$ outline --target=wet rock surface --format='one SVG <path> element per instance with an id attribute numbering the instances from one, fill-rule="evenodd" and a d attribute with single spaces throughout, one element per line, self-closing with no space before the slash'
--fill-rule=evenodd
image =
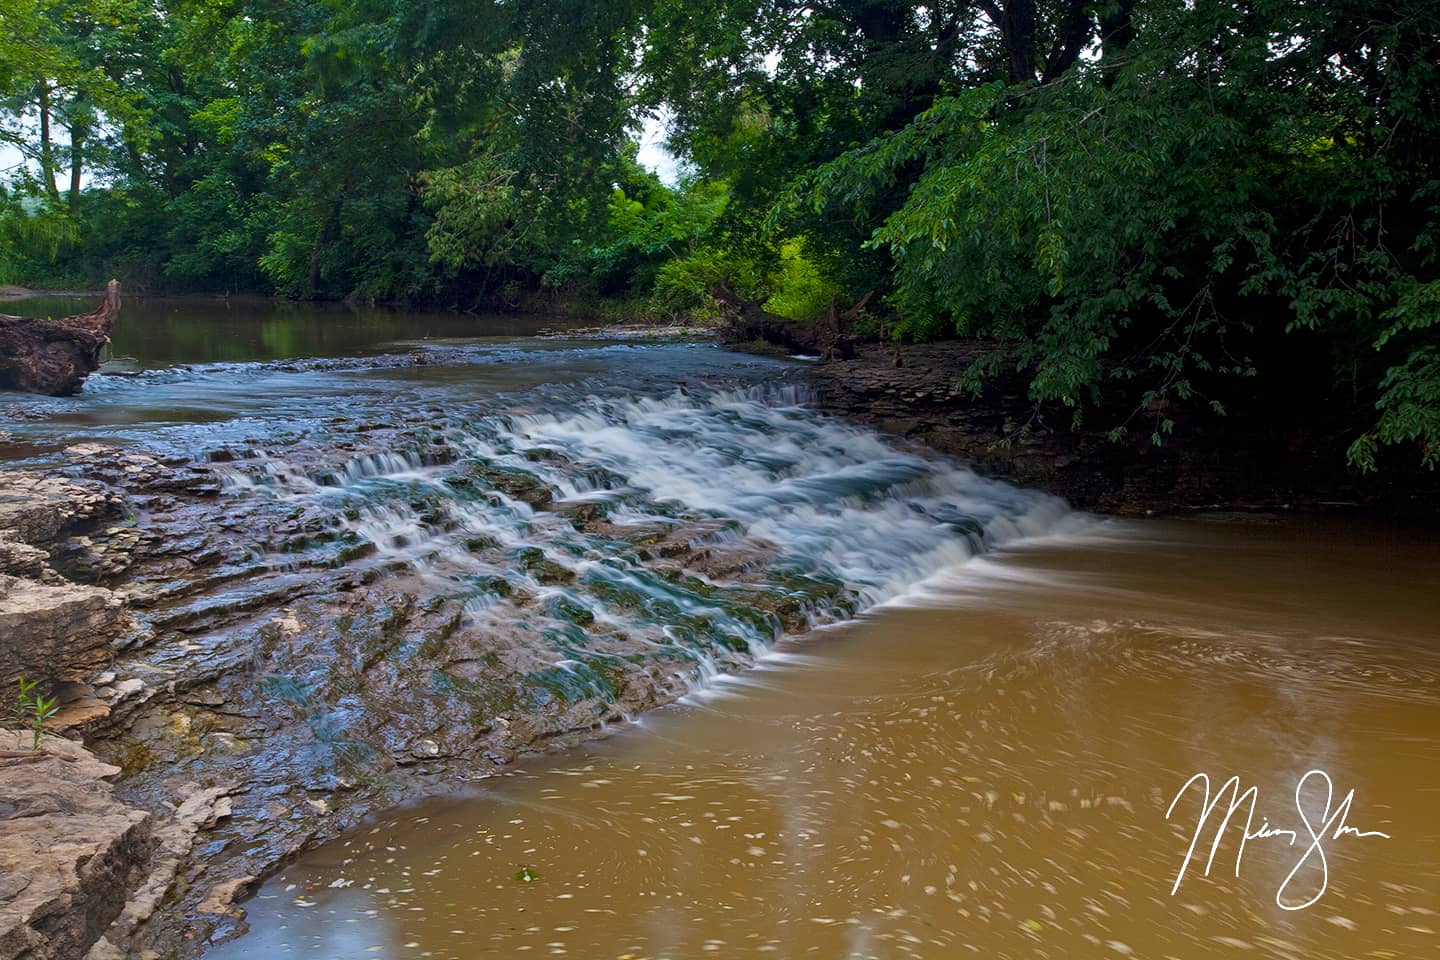
<path id="1" fill-rule="evenodd" d="M 144 618 L 152 636 L 122 656 L 116 681 L 96 692 L 109 701 L 112 719 L 91 737 L 98 750 L 126 768 L 125 793 L 156 808 L 176 804 L 196 789 L 226 793 L 226 815 L 206 825 L 201 841 L 165 842 L 166 860 L 144 892 L 148 909 L 129 908 L 108 940 L 124 950 L 193 946 L 240 931 L 243 912 L 225 899 L 305 847 L 352 828 L 369 812 L 412 796 L 443 791 L 496 770 L 527 750 L 558 747 L 601 732 L 603 725 L 673 699 L 686 691 L 697 664 L 676 652 L 656 655 L 648 641 L 595 627 L 580 605 L 543 593 L 576 580 L 569 567 L 535 554 L 470 539 L 467 554 L 493 562 L 496 574 L 477 581 L 476 593 L 497 606 L 483 621 L 465 612 L 467 598 L 435 596 L 435 582 L 339 530 L 322 514 L 258 501 L 197 524 L 210 505 L 170 499 L 142 518 L 149 534 L 133 552 L 123 592 Z M 694 547 L 673 529 L 637 535 L 659 566 L 680 580 L 689 559 L 737 570 L 764 558 L 759 551 L 714 544 Z M 554 639 L 524 621 L 527 615 L 552 623 L 598 667 L 555 668 Z M 439 529 L 452 522 L 437 513 L 430 522 Z"/>
<path id="2" fill-rule="evenodd" d="M 207 446 L 74 444 L 45 456 L 44 468 L 0 471 L 0 529 L 26 549 L 4 554 L 21 593 L 101 602 L 117 618 L 97 631 L 109 646 L 81 644 L 62 723 L 119 770 L 116 796 L 154 818 L 142 879 L 94 956 L 198 955 L 208 943 L 244 932 L 244 892 L 300 851 L 355 827 L 374 811 L 490 775 L 529 752 L 565 747 L 684 694 L 710 673 L 745 667 L 779 635 L 848 616 L 946 564 L 1055 520 L 1064 505 L 977 478 L 804 411 L 802 392 L 674 390 L 636 397 L 630 388 L 599 396 L 561 386 L 496 414 L 494 406 L 356 405 L 339 415 L 232 429 Z M 27 614 L 15 622 L 34 632 L 41 620 Z"/>
<path id="3" fill-rule="evenodd" d="M 1036 417 L 1020 378 L 999 378 L 977 399 L 956 386 L 961 373 L 986 352 L 982 346 L 964 341 L 920 344 L 858 344 L 853 359 L 810 365 L 805 378 L 815 388 L 817 407 L 977 464 L 992 475 L 1061 495 L 1077 506 L 1117 513 L 1143 512 L 1156 504 L 1133 494 L 1102 456 L 1102 446 L 1064 431 L 1050 429 Z"/>
<path id="4" fill-rule="evenodd" d="M 223 477 L 209 466 L 98 445 L 70 447 L 57 475 L 2 472 L 11 571 L 0 578 L 0 674 L 74 685 L 100 707 L 76 723 L 121 777 L 118 793 L 151 813 L 107 819 L 95 829 L 119 829 L 97 863 L 112 890 L 121 871 L 131 891 L 63 931 L 11 933 L 15 956 L 78 956 L 109 925 L 96 957 L 178 949 L 198 952 L 208 938 L 242 930 L 243 910 L 232 903 L 249 885 L 310 843 L 339 834 L 373 809 L 484 775 L 530 749 L 558 746 L 686 691 L 694 658 L 657 656 L 615 630 L 572 639 L 618 661 L 614 669 L 575 680 L 554 667 L 548 644 L 524 626 L 467 625 L 463 599 L 435 596 L 436 582 L 338 524 L 345 514 L 258 497 L 216 498 Z M 594 624 L 562 598 L 540 596 L 554 585 L 575 583 L 575 573 L 537 548 L 509 550 L 492 538 L 469 537 L 465 554 L 494 565 L 495 575 L 477 580 L 476 593 L 517 609 Z M 753 548 L 693 548 L 674 525 L 633 534 L 677 580 L 691 554 L 736 570 L 761 557 Z M 540 481 L 479 465 L 465 474 L 483 477 L 486 495 L 527 510 L 553 502 Z M 336 480 L 354 460 L 342 444 L 306 463 L 304 475 Z M 20 851 L 9 859 L 8 887 L 31 889 L 26 876 L 40 865 Z M 416 530 L 453 527 L 441 504 L 421 501 Z M 107 786 L 90 806 L 62 799 L 53 815 L 85 817 L 110 799 Z M 367 444 L 382 468 L 389 431 L 366 430 Z M 579 522 L 556 512 L 553 521 L 570 529 Z M 258 464 L 227 470 L 233 481 Z M 126 833 L 143 816 L 145 831 Z M 115 591 L 74 581 L 115 584 Z"/>

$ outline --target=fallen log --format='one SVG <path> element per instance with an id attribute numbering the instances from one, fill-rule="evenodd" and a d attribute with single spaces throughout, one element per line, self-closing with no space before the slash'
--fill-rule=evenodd
<path id="1" fill-rule="evenodd" d="M 727 339 L 738 342 L 761 341 L 782 347 L 796 353 L 817 354 L 827 360 L 848 360 L 854 357 L 854 341 L 847 328 L 858 321 L 873 292 L 868 292 L 851 308 L 841 311 L 836 298 L 832 297 L 825 318 L 817 322 L 793 320 L 764 310 L 759 301 L 744 299 L 722 283 L 710 289 L 712 297 L 732 311 L 732 322 L 725 334 Z"/>
<path id="2" fill-rule="evenodd" d="M 723 332 L 725 340 L 741 343 L 759 341 L 782 347 L 796 353 L 819 353 L 816 325 L 792 320 L 765 310 L 759 301 L 746 299 L 721 283 L 711 288 L 711 297 L 731 311 L 731 321 Z"/>
<path id="3" fill-rule="evenodd" d="M 80 390 L 86 376 L 98 368 L 102 349 L 110 340 L 110 333 L 118 316 L 120 304 L 120 283 L 111 279 L 100 307 L 90 313 L 58 318 L 28 318 L 0 314 L 0 388 L 59 396 L 74 394 Z"/>

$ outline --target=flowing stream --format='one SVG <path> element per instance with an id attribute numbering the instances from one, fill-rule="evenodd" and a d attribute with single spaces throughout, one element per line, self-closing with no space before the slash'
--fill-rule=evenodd
<path id="1" fill-rule="evenodd" d="M 1123 523 L 1016 547 L 940 578 L 916 601 L 785 647 L 781 656 L 643 720 L 632 730 L 558 758 L 525 765 L 475 791 L 402 809 L 283 871 L 249 905 L 254 932 L 215 956 L 382 957 L 564 956 L 585 957 L 1148 957 L 1419 958 L 1431 955 L 1440 925 L 1440 727 L 1433 596 L 1391 579 L 1390 558 L 1403 551 L 1432 592 L 1440 569 L 1434 547 L 1400 536 L 1376 543 L 1360 528 Z M 1174 794 L 1198 771 L 1259 786 L 1261 814 L 1274 826 L 1295 828 L 1294 784 L 1312 766 L 1327 770 L 1341 793 L 1355 789 L 1350 825 L 1392 836 L 1328 841 L 1328 890 L 1303 912 L 1279 909 L 1275 893 L 1302 853 L 1279 839 L 1251 840 L 1235 878 L 1236 836 L 1225 842 L 1209 879 L 1201 861 L 1170 895 L 1197 815 L 1195 799 L 1172 824 L 1163 816 Z M 1315 862 L 1297 877 L 1286 902 L 1308 900 L 1325 876 Z"/>
<path id="2" fill-rule="evenodd" d="M 526 639 L 520 694 L 474 699 L 490 712 L 550 702 L 586 705 L 610 721 L 631 671 L 652 660 L 678 666 L 687 695 L 566 752 L 522 758 L 494 777 L 380 816 L 282 870 L 248 902 L 250 932 L 206 956 L 383 957 L 568 956 L 585 958 L 788 957 L 1429 957 L 1440 940 L 1440 550 L 1430 536 L 1355 522 L 1217 516 L 1201 521 L 1118 522 L 1077 515 L 1056 499 L 983 478 L 962 465 L 814 412 L 799 364 L 726 353 L 709 345 L 540 338 L 514 320 L 152 301 L 126 310 L 110 362 L 78 398 L 0 398 L 14 465 L 45 468 L 78 442 L 98 441 L 210 464 L 229 509 L 312 520 L 319 533 L 239 558 L 247 575 L 187 604 L 215 604 L 343 567 L 405 578 L 410 590 L 458 604 L 461 636 Z M 1232 822 L 1205 877 L 1212 828 L 1175 888 L 1201 810 L 1198 792 L 1170 802 L 1198 772 L 1259 788 L 1251 840 Z M 444 670 L 444 697 L 478 689 L 494 665 Z M 1332 820 L 1316 854 L 1305 823 L 1326 821 L 1353 788 L 1344 825 Z M 686 570 L 663 566 L 683 540 Z"/>

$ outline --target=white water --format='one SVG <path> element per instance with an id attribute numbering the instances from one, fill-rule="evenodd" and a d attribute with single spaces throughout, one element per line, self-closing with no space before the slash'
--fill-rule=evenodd
<path id="1" fill-rule="evenodd" d="M 330 467 L 303 469 L 279 454 L 218 467 L 232 496 L 263 496 L 327 516 L 349 541 L 373 544 L 375 555 L 434 579 L 435 593 L 463 597 L 471 624 L 514 622 L 517 612 L 502 598 L 512 589 L 537 598 L 545 612 L 533 626 L 562 635 L 555 666 L 573 671 L 587 639 L 575 622 L 636 635 L 673 648 L 694 663 L 697 683 L 721 669 L 715 658 L 754 660 L 775 641 L 779 623 L 755 616 L 726 579 L 664 577 L 634 547 L 641 534 L 693 530 L 692 544 L 749 549 L 758 559 L 747 583 L 799 603 L 813 626 L 895 600 L 1000 544 L 1057 532 L 1075 519 L 1061 500 L 984 478 L 957 462 L 902 449 L 893 440 L 806 409 L 802 391 L 755 389 L 669 392 L 660 396 L 621 397 L 550 391 L 543 413 L 443 417 L 408 438 L 405 448 L 363 453 Z M 564 510 L 582 504 L 598 505 L 609 524 L 603 533 L 582 533 Z M 548 491 L 554 502 L 537 510 L 518 496 L 516 487 Z M 552 574 L 536 578 L 533 551 L 538 549 Z"/>

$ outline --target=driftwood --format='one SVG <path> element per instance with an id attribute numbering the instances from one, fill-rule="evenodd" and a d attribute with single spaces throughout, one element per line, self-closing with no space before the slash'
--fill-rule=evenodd
<path id="1" fill-rule="evenodd" d="M 854 341 L 847 331 L 847 327 L 858 321 L 873 292 L 867 292 L 853 307 L 840 311 L 836 298 L 832 297 L 825 318 L 820 322 L 797 321 L 765 311 L 759 301 L 744 299 L 722 283 L 711 290 L 711 296 L 733 312 L 733 321 L 727 333 L 728 338 L 737 341 L 763 341 L 798 353 L 817 354 L 827 360 L 847 360 L 855 357 Z"/>
<path id="2" fill-rule="evenodd" d="M 98 368 L 102 349 L 109 343 L 111 331 L 118 316 L 120 304 L 120 283 L 112 278 L 100 307 L 89 313 L 53 319 L 25 318 L 0 314 L 0 388 L 60 396 L 79 392 L 86 376 Z"/>

